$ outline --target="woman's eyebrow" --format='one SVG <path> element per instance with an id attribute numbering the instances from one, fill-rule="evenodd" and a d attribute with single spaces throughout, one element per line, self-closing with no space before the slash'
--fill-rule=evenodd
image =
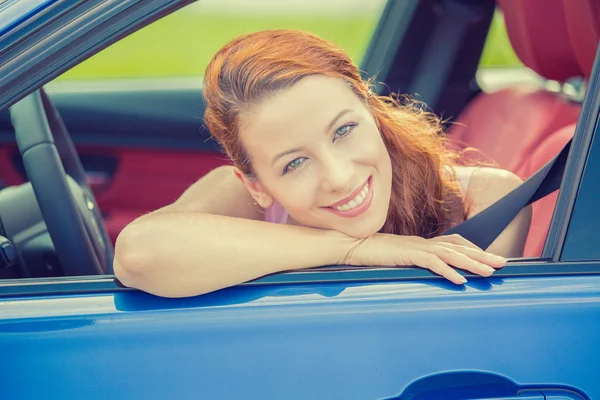
<path id="1" fill-rule="evenodd" d="M 278 159 L 289 154 L 290 154 L 302 151 L 302 148 L 298 148 L 293 148 L 278 154 L 273 158 L 272 165 L 274 165 Z"/>
<path id="2" fill-rule="evenodd" d="M 327 127 L 325 132 L 329 132 L 337 121 L 338 120 L 344 115 L 352 111 L 351 109 L 344 109 L 337 114 L 327 126 Z M 303 150 L 303 149 L 299 147 L 297 148 L 293 148 L 278 154 L 273 158 L 272 165 L 276 163 L 276 161 L 282 157 L 293 153 L 298 152 Z"/>
<path id="3" fill-rule="evenodd" d="M 327 126 L 326 131 L 324 132 L 329 132 L 337 121 L 340 118 L 345 114 L 350 112 L 353 110 L 348 109 L 344 109 L 337 114 Z"/>

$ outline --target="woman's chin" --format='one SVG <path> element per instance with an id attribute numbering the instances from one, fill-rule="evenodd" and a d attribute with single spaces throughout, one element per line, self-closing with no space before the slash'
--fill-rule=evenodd
<path id="1" fill-rule="evenodd" d="M 383 225 L 385 221 L 380 224 L 376 224 L 370 223 L 371 224 L 363 223 L 365 224 L 356 223 L 351 226 L 343 227 L 339 227 L 338 231 L 348 236 L 358 239 L 363 239 L 371 236 L 379 232 Z"/>
<path id="2" fill-rule="evenodd" d="M 320 229 L 337 231 L 347 236 L 358 239 L 363 239 L 371 236 L 379 232 L 385 223 L 385 217 L 374 220 L 371 218 L 358 219 L 350 223 L 332 223 L 335 221 L 329 221 L 331 224 L 324 224 L 322 219 L 318 224 L 317 221 L 311 221 L 311 223 L 302 223 L 290 217 L 288 221 L 288 224 Z"/>

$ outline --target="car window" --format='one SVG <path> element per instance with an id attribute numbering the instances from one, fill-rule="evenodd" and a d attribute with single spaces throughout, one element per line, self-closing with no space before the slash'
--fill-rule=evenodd
<path id="1" fill-rule="evenodd" d="M 496 8 L 489 30 L 479 65 L 477 76 L 478 85 L 486 92 L 491 92 L 520 84 L 539 84 L 540 80 L 538 76 L 532 71 L 524 66 L 515 53 L 510 42 L 506 28 L 503 12 Z"/>
<path id="2" fill-rule="evenodd" d="M 269 0 L 203 0 L 194 3 L 148 26 L 116 43 L 62 75 L 58 80 L 82 80 L 114 78 L 153 78 L 194 77 L 201 76 L 213 55 L 224 45 L 238 35 L 266 29 L 300 29 L 314 33 L 337 44 L 347 51 L 358 64 L 361 59 L 387 0 L 336 0 L 325 2 L 318 0 L 287 1 Z"/>
<path id="3" fill-rule="evenodd" d="M 582 80 L 576 77 L 567 82 L 560 82 L 549 80 L 540 76 L 534 71 L 527 67 L 520 61 L 511 44 L 507 31 L 502 11 L 497 7 L 493 17 L 480 61 L 477 73 L 477 82 L 483 91 L 490 92 L 510 87 L 521 85 L 533 86 L 557 92 L 561 92 L 572 100 L 578 102 L 583 102 L 585 86 Z"/>
<path id="4" fill-rule="evenodd" d="M 510 43 L 502 11 L 497 9 L 494 14 L 489 30 L 482 56 L 480 62 L 480 68 L 521 68 L 523 65 L 515 53 Z"/>
<path id="5" fill-rule="evenodd" d="M 156 93 L 138 91 L 149 82 L 184 82 L 173 87 L 189 89 L 189 80 L 198 81 L 215 52 L 233 38 L 241 34 L 266 29 L 286 28 L 307 30 L 334 42 L 346 50 L 356 63 L 360 64 L 386 4 L 386 0 L 338 0 L 325 3 L 314 1 L 288 1 L 283 5 L 275 0 L 258 0 L 250 2 L 239 0 L 201 0 L 157 21 L 114 44 L 60 76 L 50 85 L 53 98 L 64 116 L 81 158 L 105 218 L 107 228 L 113 240 L 126 224 L 140 215 L 170 203 L 204 173 L 224 162 L 224 155 L 193 151 L 206 142 L 199 138 L 201 110 L 195 97 L 186 97 L 188 92 Z M 501 12 L 496 11 L 479 66 L 480 72 L 494 71 L 527 70 L 518 60 L 508 40 Z M 58 88 L 75 82 L 98 82 L 100 91 L 86 89 L 78 93 L 79 86 L 73 84 L 74 90 Z M 116 85 L 120 89 L 109 93 L 103 84 L 107 81 L 140 81 L 142 85 Z M 186 101 L 198 115 L 186 114 L 177 99 Z M 30 277 L 62 276 L 49 268 Z M 173 115 L 189 117 L 187 126 L 173 119 Z M 199 96 L 199 91 L 193 86 L 193 96 Z M 19 174 L 24 175 L 22 168 L 18 169 Z M 84 109 L 85 115 L 78 115 Z M 117 104 L 117 96 L 122 96 Z"/>

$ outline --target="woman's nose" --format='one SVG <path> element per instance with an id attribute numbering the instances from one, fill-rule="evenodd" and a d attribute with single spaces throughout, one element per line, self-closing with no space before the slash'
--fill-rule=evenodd
<path id="1" fill-rule="evenodd" d="M 325 191 L 342 192 L 346 192 L 353 189 L 351 186 L 353 181 L 354 169 L 351 163 L 345 160 L 335 159 L 331 159 L 323 164 L 322 183 L 322 187 Z"/>

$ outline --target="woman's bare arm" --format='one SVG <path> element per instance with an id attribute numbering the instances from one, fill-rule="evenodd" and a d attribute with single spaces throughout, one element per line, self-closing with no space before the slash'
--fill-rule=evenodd
<path id="1" fill-rule="evenodd" d="M 263 209 L 257 205 L 243 184 L 234 174 L 232 166 L 221 166 L 210 172 L 196 182 L 189 188 L 172 204 L 157 210 L 153 214 L 169 212 L 182 212 L 205 213 L 256 220 L 263 220 Z"/>
<path id="2" fill-rule="evenodd" d="M 236 284 L 275 272 L 315 266 L 340 263 L 352 246 L 354 240 L 336 232 L 262 222 L 262 210 L 255 203 L 243 185 L 234 175 L 231 167 L 221 167 L 208 174 L 193 185 L 174 203 L 137 219 L 127 226 L 118 237 L 115 250 L 114 271 L 123 284 L 166 297 L 179 297 L 201 294 Z"/>
<path id="3" fill-rule="evenodd" d="M 237 284 L 276 272 L 334 264 L 389 266 L 419 266 L 430 270 L 456 283 L 464 283 L 464 278 L 448 265 L 486 276 L 491 275 L 494 267 L 501 267 L 505 261 L 477 249 L 460 237 L 453 236 L 434 241 L 415 237 L 377 234 L 364 240 L 352 238 L 334 231 L 263 222 L 261 210 L 257 208 L 242 184 L 234 177 L 230 167 L 221 167 L 198 181 L 173 204 L 136 219 L 123 230 L 117 239 L 114 264 L 115 275 L 125 284 L 163 297 L 183 297 L 201 294 Z"/>

